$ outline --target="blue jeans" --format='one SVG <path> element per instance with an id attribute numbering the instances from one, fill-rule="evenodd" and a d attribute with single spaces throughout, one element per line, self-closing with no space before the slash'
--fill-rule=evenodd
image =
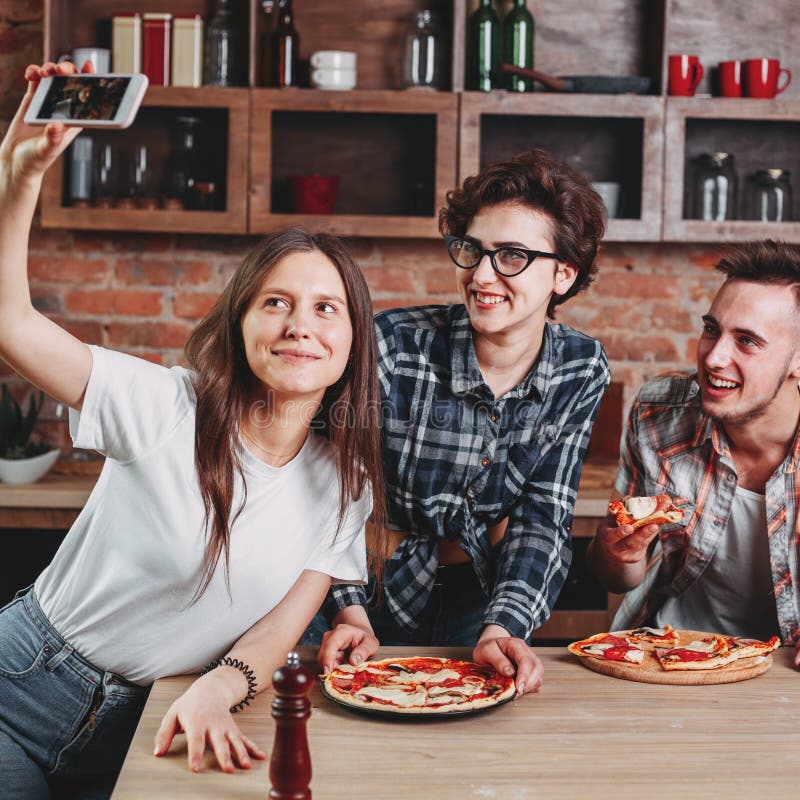
<path id="1" fill-rule="evenodd" d="M 482 620 L 488 604 L 488 597 L 482 588 L 471 563 L 439 567 L 436 580 L 429 599 L 418 620 L 420 628 L 412 632 L 407 631 L 395 620 L 385 600 L 376 608 L 367 608 L 369 620 L 381 645 L 388 646 L 402 645 L 417 646 L 474 646 L 481 631 L 484 626 Z M 331 627 L 321 611 L 312 620 L 300 642 L 305 645 L 320 645 L 323 633 Z M 372 581 L 367 591 L 368 596 L 372 596 Z"/>
<path id="2" fill-rule="evenodd" d="M 46 800 L 50 798 L 86 799 L 109 798 L 150 689 L 131 684 L 118 676 L 98 669 L 76 652 L 56 631 L 47 620 L 32 589 L 0 610 L 0 784 L 4 800 Z"/>

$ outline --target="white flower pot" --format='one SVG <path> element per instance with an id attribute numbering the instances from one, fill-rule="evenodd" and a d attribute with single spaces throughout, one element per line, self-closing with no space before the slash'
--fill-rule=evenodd
<path id="1" fill-rule="evenodd" d="M 0 459 L 0 481 L 12 484 L 19 484 L 32 483 L 41 479 L 54 465 L 60 453 L 60 449 L 54 449 L 34 457 L 21 459 Z"/>

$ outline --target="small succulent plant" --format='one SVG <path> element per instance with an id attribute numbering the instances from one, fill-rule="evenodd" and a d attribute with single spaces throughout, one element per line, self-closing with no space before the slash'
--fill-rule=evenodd
<path id="1" fill-rule="evenodd" d="M 7 385 L 3 384 L 0 388 L 0 458 L 15 460 L 37 456 L 51 449 L 49 444 L 43 441 L 30 441 L 44 402 L 44 395 L 41 391 L 36 395 L 31 395 L 26 413 L 14 398 L 9 390 Z"/>

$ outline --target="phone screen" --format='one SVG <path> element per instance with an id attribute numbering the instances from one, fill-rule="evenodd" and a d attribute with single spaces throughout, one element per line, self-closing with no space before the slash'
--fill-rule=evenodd
<path id="1" fill-rule="evenodd" d="M 130 77 L 117 77 L 82 75 L 54 76 L 49 89 L 37 115 L 37 119 L 76 120 L 114 120 L 130 81 Z"/>

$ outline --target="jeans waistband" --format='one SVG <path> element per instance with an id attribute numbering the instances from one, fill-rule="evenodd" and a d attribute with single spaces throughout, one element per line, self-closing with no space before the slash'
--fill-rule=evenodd
<path id="1" fill-rule="evenodd" d="M 106 687 L 106 691 L 121 695 L 140 696 L 146 693 L 148 689 L 130 682 L 121 676 L 101 669 L 93 664 L 70 645 L 52 625 L 39 604 L 33 587 L 22 596 L 23 605 L 30 620 L 54 650 L 53 655 L 49 661 L 50 668 L 54 669 L 60 661 L 66 661 L 71 668 L 91 681 L 102 684 Z"/>

